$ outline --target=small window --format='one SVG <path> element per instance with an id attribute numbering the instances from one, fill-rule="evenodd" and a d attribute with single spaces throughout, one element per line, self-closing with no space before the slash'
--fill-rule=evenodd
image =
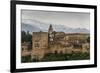
<path id="1" fill-rule="evenodd" d="M 35 45 L 36 48 L 40 46 L 39 45 L 37 42 Z"/>

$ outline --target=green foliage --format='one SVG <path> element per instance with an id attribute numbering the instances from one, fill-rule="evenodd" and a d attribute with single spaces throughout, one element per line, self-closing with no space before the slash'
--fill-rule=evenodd
<path id="1" fill-rule="evenodd" d="M 29 56 L 23 56 L 21 57 L 21 61 L 22 63 L 31 62 L 31 55 L 27 55 Z"/>
<path id="2" fill-rule="evenodd" d="M 73 53 L 71 56 L 67 55 L 69 56 L 68 59 L 69 60 L 85 60 L 90 58 L 90 57 L 89 53 Z"/>
<path id="3" fill-rule="evenodd" d="M 33 60 L 32 58 L 32 62 L 38 62 L 40 60 L 38 60 L 34 58 Z"/>
<path id="4" fill-rule="evenodd" d="M 72 60 L 85 60 L 90 58 L 90 57 L 89 53 L 74 53 L 72 54 L 48 54 L 40 61 L 62 61 L 67 60 L 65 61 Z"/>
<path id="5" fill-rule="evenodd" d="M 42 60 L 43 61 L 59 61 L 67 59 L 63 54 L 49 54 L 45 56 Z"/>
<path id="6" fill-rule="evenodd" d="M 50 54 L 46 54 L 43 59 L 39 60 L 34 59 L 32 60 L 31 61 L 31 56 L 30 55 L 28 56 L 22 56 L 21 61 L 22 63 L 31 62 L 43 62 L 56 61 L 67 61 L 71 60 L 69 61 L 74 60 L 85 60 L 90 59 L 90 54 L 88 53 L 80 53 L 66 54 L 60 54 L 54 53 L 56 54 L 48 53 Z"/>
<path id="7" fill-rule="evenodd" d="M 32 36 L 29 32 L 28 30 L 27 33 L 25 31 L 21 31 L 21 39 L 22 43 L 25 42 L 32 42 Z"/>

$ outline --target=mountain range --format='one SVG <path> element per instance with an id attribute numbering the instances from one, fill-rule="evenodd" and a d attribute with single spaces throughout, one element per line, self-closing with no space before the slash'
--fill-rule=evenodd
<path id="1" fill-rule="evenodd" d="M 35 20 L 27 19 L 23 19 L 21 25 L 22 25 L 21 29 L 22 27 L 22 31 L 29 31 L 30 33 L 35 32 L 43 31 L 44 32 L 48 32 L 48 29 L 50 25 L 49 23 L 45 23 Z M 52 26 L 54 30 L 54 31 L 59 32 L 72 33 L 90 33 L 90 31 L 88 29 L 84 28 L 74 28 L 68 27 L 64 25 L 58 24 L 52 24 Z"/>

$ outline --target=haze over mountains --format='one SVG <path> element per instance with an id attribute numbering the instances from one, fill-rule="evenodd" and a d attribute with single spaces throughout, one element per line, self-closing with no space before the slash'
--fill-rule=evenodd
<path id="1" fill-rule="evenodd" d="M 44 32 L 48 32 L 48 29 L 50 25 L 49 23 L 44 23 L 36 20 L 24 19 L 23 18 L 21 25 L 22 23 L 22 31 L 29 31 L 30 33 L 35 32 L 43 31 Z M 52 24 L 54 31 L 59 32 L 72 33 L 89 33 L 91 32 L 87 29 L 85 28 L 74 28 L 68 27 L 64 25 L 58 24 Z"/>

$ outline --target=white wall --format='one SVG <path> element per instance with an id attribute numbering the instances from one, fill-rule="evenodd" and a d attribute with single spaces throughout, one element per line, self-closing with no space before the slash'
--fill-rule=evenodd
<path id="1" fill-rule="evenodd" d="M 10 0 L 0 0 L 0 73 L 10 73 Z M 51 2 L 64 3 L 79 4 L 95 5 L 98 5 L 98 16 L 97 14 L 98 18 L 98 67 L 96 68 L 90 68 L 78 69 L 62 70 L 48 71 L 34 72 L 35 73 L 52 73 L 50 72 L 55 73 L 55 72 L 62 73 L 75 73 L 73 72 L 82 73 L 99 73 L 100 71 L 100 56 L 99 58 L 100 54 L 99 52 L 100 50 L 100 44 L 99 46 L 100 42 L 100 32 L 99 34 L 100 28 L 99 29 L 100 25 L 100 4 L 99 6 L 100 2 L 99 0 L 32 0 L 35 1 L 40 1 Z"/>

